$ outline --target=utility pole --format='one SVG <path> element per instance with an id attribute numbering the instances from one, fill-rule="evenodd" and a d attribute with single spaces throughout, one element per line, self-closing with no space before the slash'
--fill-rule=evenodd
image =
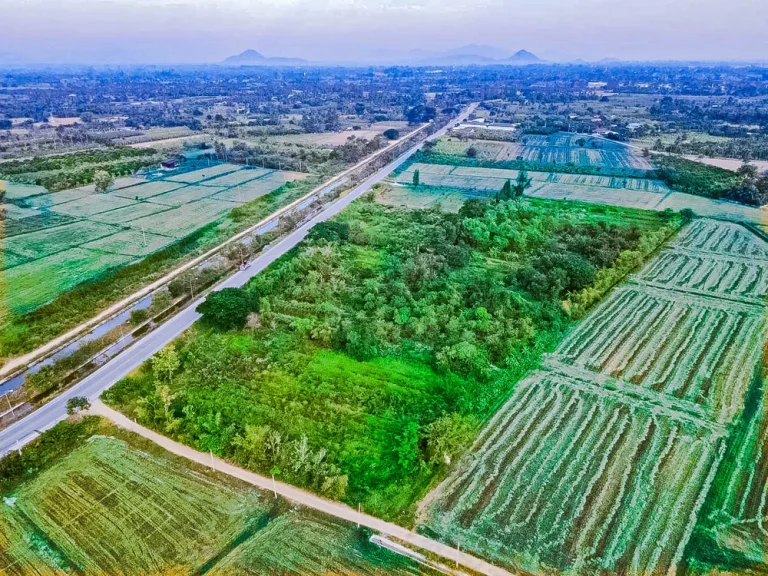
<path id="1" fill-rule="evenodd" d="M 276 483 L 274 474 L 272 474 L 273 488 L 273 490 L 275 498 L 277 498 Z"/>
<path id="2" fill-rule="evenodd" d="M 15 414 L 15 412 L 11 403 L 7 391 L 5 394 L 5 397 L 8 403 L 8 405 L 14 419 L 15 420 L 16 419 Z"/>
<path id="3" fill-rule="evenodd" d="M 214 459 L 213 457 L 212 450 L 210 450 L 211 465 L 211 469 L 215 472 L 216 471 L 214 463 Z"/>

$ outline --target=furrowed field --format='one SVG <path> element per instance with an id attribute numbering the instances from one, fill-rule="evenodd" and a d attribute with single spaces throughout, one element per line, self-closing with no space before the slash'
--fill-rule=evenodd
<path id="1" fill-rule="evenodd" d="M 207 472 L 188 470 L 179 460 L 171 460 L 157 448 L 152 455 L 131 446 L 127 441 L 95 434 L 36 473 L 34 477 L 5 489 L 0 482 L 0 573 L 4 576 L 50 575 L 71 573 L 143 575 L 148 574 L 330 574 L 428 574 L 413 562 L 369 543 L 365 532 L 323 516 L 297 508 L 252 489 L 229 483 Z M 62 427 L 85 426 L 126 435 L 102 423 L 90 421 Z"/>
<path id="2" fill-rule="evenodd" d="M 478 439 L 472 452 L 423 503 L 422 519 L 428 528 L 463 547 L 527 570 L 555 569 L 638 574 L 674 573 L 685 558 L 686 545 L 700 520 L 700 530 L 714 530 L 725 539 L 739 518 L 753 519 L 759 532 L 766 491 L 760 419 L 748 403 L 765 342 L 765 275 L 768 271 L 768 245 L 740 225 L 701 220 L 690 225 L 679 238 L 581 322 L 535 372 L 517 387 L 512 397 Z M 724 511 L 735 519 L 730 526 L 721 524 Z M 716 498 L 706 501 L 711 487 Z"/>

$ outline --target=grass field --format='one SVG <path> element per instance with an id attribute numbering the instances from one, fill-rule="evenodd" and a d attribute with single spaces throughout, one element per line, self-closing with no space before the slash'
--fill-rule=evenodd
<path id="1" fill-rule="evenodd" d="M 753 456 L 729 477 L 732 482 L 720 507 L 752 519 L 761 517 L 766 477 L 759 438 L 746 433 L 747 441 L 737 445 L 729 435 L 739 421 L 765 342 L 766 244 L 738 225 L 711 221 L 696 221 L 668 248 L 590 314 L 515 392 L 477 441 L 471 453 L 423 503 L 422 518 L 427 526 L 451 541 L 505 563 L 531 570 L 549 569 L 640 574 L 674 573 L 680 564 L 729 441 Z M 762 421 L 750 425 L 757 431 Z"/>
<path id="2" fill-rule="evenodd" d="M 152 454 L 136 449 L 124 440 L 95 435 L 53 465 L 42 470 L 35 477 L 2 494 L 0 505 L 0 573 L 4 576 L 52 575 L 74 573 L 123 575 L 168 574 L 350 574 L 424 574 L 415 563 L 369 543 L 364 531 L 302 509 L 293 508 L 286 502 L 206 473 L 185 468 L 180 460 L 171 460 L 155 447 Z"/>
<path id="3" fill-rule="evenodd" d="M 3 254 L 2 269 L 7 288 L 4 292 L 0 323 L 12 316 L 23 315 L 49 302 L 64 291 L 164 249 L 224 216 L 233 208 L 274 191 L 286 182 L 304 178 L 303 174 L 246 168 L 231 164 L 220 164 L 195 170 L 162 175 L 150 181 L 134 178 L 120 178 L 109 193 L 96 194 L 91 186 L 51 193 L 40 187 L 7 184 L 7 197 L 5 231 L 1 241 Z"/>

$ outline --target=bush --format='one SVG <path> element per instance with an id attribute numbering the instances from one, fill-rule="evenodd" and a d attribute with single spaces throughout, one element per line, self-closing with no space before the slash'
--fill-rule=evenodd
<path id="1" fill-rule="evenodd" d="M 95 172 L 95 173 L 93 178 L 96 192 L 103 193 L 109 190 L 112 185 L 114 181 L 112 176 L 110 173 L 103 170 L 99 170 Z"/>
<path id="2" fill-rule="evenodd" d="M 258 296 L 254 293 L 242 288 L 227 288 L 209 294 L 205 301 L 197 307 L 196 311 L 202 315 L 202 321 L 210 326 L 222 331 L 241 329 L 245 326 L 249 316 L 253 312 L 259 312 Z"/>
<path id="3" fill-rule="evenodd" d="M 332 221 L 317 223 L 309 232 L 307 236 L 309 240 L 316 241 L 322 239 L 331 242 L 345 242 L 349 240 L 350 230 L 349 224 L 342 222 Z"/>
<path id="4" fill-rule="evenodd" d="M 399 138 L 399 132 L 395 129 L 389 129 L 383 132 L 383 136 L 389 140 L 395 140 Z"/>
<path id="5" fill-rule="evenodd" d="M 143 323 L 148 319 L 149 315 L 147 309 L 137 309 L 130 312 L 130 325 L 137 326 Z"/>

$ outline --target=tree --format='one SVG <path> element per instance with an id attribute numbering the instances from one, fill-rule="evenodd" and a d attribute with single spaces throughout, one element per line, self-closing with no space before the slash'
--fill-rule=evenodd
<path id="1" fill-rule="evenodd" d="M 113 183 L 113 178 L 111 174 L 103 170 L 95 171 L 94 178 L 94 183 L 96 192 L 101 193 L 107 192 Z"/>
<path id="2" fill-rule="evenodd" d="M 503 201 L 509 200 L 513 198 L 513 194 L 511 184 L 511 180 L 507 179 L 504 184 L 502 188 L 496 195 L 496 202 L 497 204 Z"/>
<path id="3" fill-rule="evenodd" d="M 466 151 L 466 153 L 467 157 L 475 159 L 477 155 L 477 150 L 474 146 L 470 146 Z"/>
<path id="4" fill-rule="evenodd" d="M 420 173 L 418 169 L 416 169 L 413 174 L 413 186 L 419 187 L 420 183 Z"/>
<path id="5" fill-rule="evenodd" d="M 518 198 L 522 197 L 526 189 L 531 186 L 532 179 L 528 177 L 527 173 L 523 168 L 519 173 L 517 177 L 515 186 L 513 188 L 513 197 Z"/>
<path id="6" fill-rule="evenodd" d="M 235 329 L 241 329 L 246 325 L 249 315 L 253 312 L 258 312 L 259 305 L 258 297 L 254 292 L 241 288 L 227 288 L 209 294 L 205 301 L 197 307 L 197 312 L 201 314 L 203 322 L 219 330 L 224 331 Z"/>
<path id="7" fill-rule="evenodd" d="M 399 138 L 399 134 L 398 130 L 391 128 L 389 129 L 388 129 L 383 132 L 383 136 L 387 138 L 389 140 L 395 140 Z"/>
<path id="8" fill-rule="evenodd" d="M 318 240 L 323 239 L 330 242 L 338 242 L 343 243 L 349 240 L 350 230 L 349 224 L 343 222 L 329 221 L 316 224 L 309 232 L 307 236 L 311 240 Z"/>
<path id="9" fill-rule="evenodd" d="M 429 425 L 426 430 L 428 460 L 430 464 L 439 465 L 443 464 L 450 465 L 452 460 L 464 450 L 472 441 L 476 434 L 476 422 L 472 419 L 456 413 L 452 413 L 443 416 Z"/>
<path id="10" fill-rule="evenodd" d="M 685 208 L 680 211 L 681 222 L 684 224 L 689 224 L 695 217 L 695 212 L 689 208 Z"/>
<path id="11" fill-rule="evenodd" d="M 87 397 L 72 397 L 67 402 L 67 414 L 70 415 L 76 414 L 82 410 L 86 410 L 90 409 L 90 403 Z"/>
<path id="12" fill-rule="evenodd" d="M 171 383 L 173 378 L 173 374 L 180 366 L 180 360 L 174 346 L 168 346 L 156 354 L 152 360 L 152 365 L 155 375 L 164 379 L 167 378 L 167 382 Z"/>

